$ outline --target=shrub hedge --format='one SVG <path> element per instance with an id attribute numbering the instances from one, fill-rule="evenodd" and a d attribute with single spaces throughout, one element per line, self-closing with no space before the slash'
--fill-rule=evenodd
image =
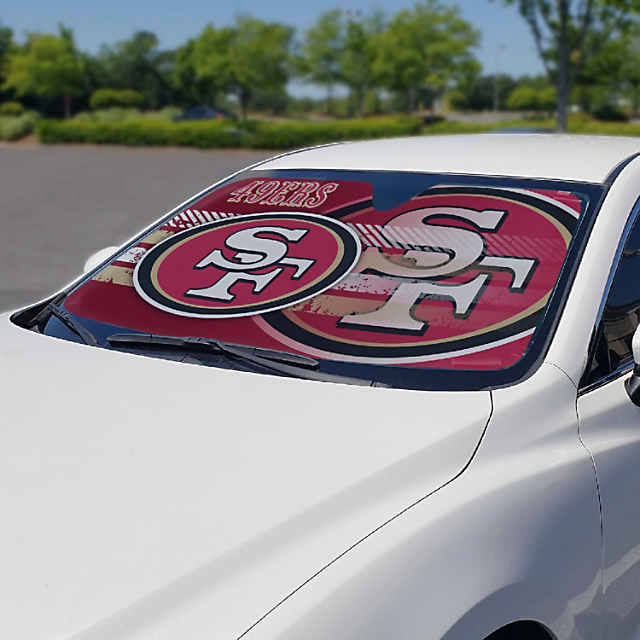
<path id="1" fill-rule="evenodd" d="M 126 120 L 139 119 L 141 114 L 140 110 L 136 108 L 108 107 L 110 108 L 98 109 L 91 111 L 83 111 L 78 113 L 73 116 L 73 121 L 94 122 L 121 122 Z"/>
<path id="2" fill-rule="evenodd" d="M 27 112 L 17 116 L 0 116 L 0 140 L 6 141 L 17 140 L 27 135 L 33 131 L 39 118 L 38 114 L 34 112 Z"/>
<path id="3" fill-rule="evenodd" d="M 129 89 L 113 89 L 105 88 L 94 91 L 91 96 L 89 103 L 92 110 L 114 107 L 130 108 L 131 107 L 141 107 L 144 102 L 144 97 L 140 92 Z"/>
<path id="4" fill-rule="evenodd" d="M 343 140 L 351 140 L 420 134 L 422 124 L 418 118 L 408 117 L 394 117 L 322 122 L 290 121 L 284 122 L 251 121 L 239 123 L 223 120 L 192 122 L 172 122 L 150 119 L 127 120 L 119 122 L 68 120 L 63 121 L 51 120 L 42 121 L 36 129 L 42 143 L 80 143 L 164 146 L 190 146 L 202 148 L 223 148 L 238 147 L 284 149 Z"/>
<path id="5" fill-rule="evenodd" d="M 7 101 L 0 104 L 0 115 L 5 116 L 18 116 L 24 113 L 25 110 L 23 105 L 19 102 L 15 101 Z"/>
<path id="6" fill-rule="evenodd" d="M 306 146 L 344 140 L 357 140 L 398 136 L 417 135 L 421 132 L 422 126 L 420 119 L 408 117 L 397 117 L 395 118 L 368 118 L 322 122 L 291 121 L 287 122 L 265 122 L 251 123 L 255 126 L 248 140 L 250 146 L 257 148 L 283 149 Z"/>
<path id="7" fill-rule="evenodd" d="M 448 121 L 442 121 L 426 125 L 421 132 L 426 135 L 462 134 L 483 133 L 493 130 L 500 127 L 495 124 L 489 124 L 468 122 Z M 510 124 L 504 126 L 510 126 Z"/>
<path id="8" fill-rule="evenodd" d="M 601 121 L 610 122 L 628 122 L 630 118 L 621 108 L 613 104 L 604 104 L 597 108 L 593 113 L 594 118 Z"/>
<path id="9" fill-rule="evenodd" d="M 54 143 L 73 143 L 118 144 L 134 146 L 194 146 L 202 148 L 239 146 L 239 136 L 233 132 L 229 124 L 221 121 L 203 123 L 199 122 L 177 123 L 152 119 L 148 120 L 133 120 L 121 122 L 69 120 L 65 121 L 47 120 L 40 122 L 37 132 L 41 142 L 49 144 Z"/>
<path id="10" fill-rule="evenodd" d="M 73 121 L 96 122 L 119 122 L 137 120 L 149 120 L 149 119 L 170 121 L 177 115 L 181 113 L 181 109 L 173 106 L 168 106 L 159 110 L 147 111 L 143 112 L 136 108 L 112 107 L 90 111 L 82 111 L 73 116 Z"/>
<path id="11" fill-rule="evenodd" d="M 511 120 L 488 124 L 460 122 L 442 122 L 427 126 L 421 132 L 426 135 L 436 134 L 477 133 L 522 128 L 537 128 L 549 130 L 554 130 L 556 125 L 554 118 L 537 118 L 531 119 Z M 584 134 L 640 137 L 640 123 L 626 122 L 605 122 L 584 114 L 576 114 L 569 117 L 569 133 Z"/>
<path id="12" fill-rule="evenodd" d="M 418 135 L 479 133 L 520 127 L 550 129 L 556 126 L 553 118 L 513 120 L 488 124 L 448 121 L 435 122 L 424 126 L 417 117 L 384 117 L 324 122 L 290 121 L 275 122 L 269 121 L 236 122 L 225 120 L 216 120 L 193 122 L 172 122 L 159 116 L 149 117 L 141 113 L 137 118 L 116 121 L 76 118 L 69 120 L 42 120 L 37 126 L 36 131 L 42 143 L 73 143 L 118 144 L 136 146 L 187 146 L 203 148 L 246 148 L 287 149 L 343 140 L 354 140 L 409 135 Z M 569 131 L 575 133 L 610 135 L 640 136 L 640 124 L 619 122 L 604 122 L 579 114 L 570 116 Z M 37 114 L 30 112 L 17 117 L 0 117 L 0 139 L 11 140 L 19 138 L 31 131 L 37 120 Z"/>

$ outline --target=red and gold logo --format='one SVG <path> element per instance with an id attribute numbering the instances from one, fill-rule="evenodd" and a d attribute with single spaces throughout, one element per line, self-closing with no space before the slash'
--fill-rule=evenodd
<path id="1" fill-rule="evenodd" d="M 201 225 L 173 235 L 153 247 L 137 264 L 133 279 L 137 293 L 150 304 L 164 311 L 181 316 L 204 318 L 225 318 L 251 316 L 285 308 L 313 297 L 334 286 L 350 272 L 359 259 L 361 244 L 355 230 L 339 221 L 311 213 L 275 212 L 239 216 Z"/>
<path id="2" fill-rule="evenodd" d="M 343 216 L 340 220 L 357 230 L 365 247 L 358 263 L 348 276 L 331 290 L 268 317 L 255 319 L 264 331 L 285 346 L 320 357 L 362 362 L 419 363 L 475 354 L 521 341 L 513 350 L 516 360 L 533 332 L 554 287 L 575 228 L 578 211 L 546 195 L 523 191 L 465 187 L 437 187 L 391 211 L 377 212 L 367 208 Z M 501 353 L 502 363 L 512 358 Z"/>

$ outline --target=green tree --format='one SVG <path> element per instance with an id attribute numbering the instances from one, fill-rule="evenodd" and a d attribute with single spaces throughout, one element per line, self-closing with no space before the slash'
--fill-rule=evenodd
<path id="1" fill-rule="evenodd" d="M 620 37 L 609 41 L 600 47 L 597 54 L 589 57 L 582 66 L 575 79 L 570 100 L 578 103 L 583 111 L 591 114 L 602 109 L 606 105 L 610 105 L 618 100 L 624 80 L 621 74 L 623 66 L 625 66 L 626 48 L 624 41 L 626 38 Z M 594 34 L 590 34 L 589 38 L 593 40 Z"/>
<path id="2" fill-rule="evenodd" d="M 60 35 L 29 33 L 24 49 L 11 52 L 8 57 L 4 87 L 13 89 L 18 96 L 33 95 L 48 99 L 63 98 L 65 116 L 69 117 L 72 97 L 84 93 L 84 64 L 75 47 L 71 31 L 61 26 Z"/>
<path id="3" fill-rule="evenodd" d="M 274 115 L 283 115 L 288 109 L 292 100 L 291 96 L 287 92 L 285 87 L 276 87 L 272 89 L 267 88 L 263 89 L 254 89 L 251 96 L 249 106 L 252 110 L 263 112 L 269 112 Z"/>
<path id="4" fill-rule="evenodd" d="M 1 89 L 4 83 L 9 53 L 15 49 L 15 45 L 13 41 L 13 30 L 0 24 L 0 102 L 10 97 L 11 93 L 2 91 Z"/>
<path id="5" fill-rule="evenodd" d="M 456 85 L 456 91 L 449 94 L 451 103 L 454 108 L 466 109 L 476 111 L 486 111 L 495 108 L 502 109 L 506 107 L 507 98 L 516 85 L 515 79 L 506 74 L 479 75 L 473 69 L 468 73 L 461 73 L 460 78 Z"/>
<path id="6" fill-rule="evenodd" d="M 521 85 L 515 88 L 509 95 L 506 103 L 508 108 L 512 110 L 545 111 L 551 111 L 555 108 L 556 102 L 555 88 L 548 86 L 540 88 L 532 86 Z"/>
<path id="7" fill-rule="evenodd" d="M 229 58 L 232 85 L 237 95 L 241 110 L 242 117 L 246 118 L 248 105 L 253 95 L 257 91 L 278 93 L 283 91 L 289 78 L 290 62 L 290 47 L 293 35 L 293 28 L 277 23 L 267 23 L 259 19 L 247 16 L 240 16 L 236 21 L 230 45 Z"/>
<path id="8" fill-rule="evenodd" d="M 377 55 L 374 64 L 374 71 L 380 83 L 388 89 L 406 95 L 406 106 L 409 111 L 415 110 L 417 99 L 421 92 L 433 95 L 442 93 L 461 70 L 472 61 L 471 48 L 478 43 L 478 33 L 461 17 L 457 7 L 445 7 L 436 0 L 425 0 L 412 8 L 400 11 L 394 16 L 387 29 L 376 38 Z"/>
<path id="9" fill-rule="evenodd" d="M 529 27 L 532 34 L 540 57 L 551 81 L 555 83 L 557 98 L 557 125 L 562 132 L 567 130 L 569 98 L 573 87 L 589 58 L 597 56 L 607 42 L 622 35 L 632 24 L 630 13 L 640 10 L 640 0 L 554 0 L 504 0 L 505 4 L 516 5 Z"/>
<path id="10" fill-rule="evenodd" d="M 552 86 L 546 86 L 538 91 L 537 101 L 539 110 L 548 112 L 552 112 L 557 106 L 557 99 L 556 88 Z"/>
<path id="11" fill-rule="evenodd" d="M 512 110 L 536 110 L 538 107 L 538 102 L 537 98 L 538 94 L 537 90 L 531 87 L 521 86 L 513 90 L 508 97 L 507 102 L 507 107 Z"/>
<path id="12" fill-rule="evenodd" d="M 216 28 L 209 23 L 194 41 L 191 56 L 191 63 L 185 58 L 185 69 L 188 69 L 188 64 L 192 64 L 194 77 L 197 82 L 198 94 L 208 96 L 207 102 L 212 105 L 217 106 L 218 96 L 231 90 L 232 82 L 232 76 L 230 62 L 230 48 L 234 35 L 234 30 L 230 27 Z"/>
<path id="13" fill-rule="evenodd" d="M 247 110 L 250 102 L 257 92 L 262 100 L 270 93 L 277 108 L 285 108 L 281 104 L 285 86 L 289 78 L 291 65 L 290 48 L 294 29 L 279 23 L 270 23 L 248 16 L 239 16 L 233 26 L 220 28 L 208 25 L 189 47 L 176 56 L 176 73 L 182 78 L 181 82 L 194 78 L 199 96 L 208 93 L 210 103 L 214 104 L 220 95 L 232 91 L 237 95 L 242 117 L 246 118 Z"/>
<path id="14" fill-rule="evenodd" d="M 602 113 L 603 109 L 612 113 L 619 109 L 618 101 L 623 98 L 629 101 L 632 113 L 636 113 L 640 107 L 640 25 L 633 24 L 619 38 L 611 39 L 598 49 L 598 52 L 587 60 L 576 80 L 572 98 L 578 101 L 583 109 L 590 113 Z M 591 38 L 596 40 L 597 34 L 592 34 Z"/>
<path id="15" fill-rule="evenodd" d="M 145 97 L 145 101 L 151 108 L 157 108 L 171 102 L 172 90 L 171 78 L 173 70 L 173 56 L 171 52 L 160 50 L 157 35 L 148 31 L 137 31 L 130 39 L 121 41 L 112 46 L 103 46 L 98 56 L 102 77 L 102 88 L 131 89 L 141 92 Z"/>
<path id="16" fill-rule="evenodd" d="M 631 106 L 632 114 L 637 115 L 640 109 L 640 35 L 635 29 L 633 35 L 625 39 L 623 43 L 625 52 L 619 71 L 622 81 L 623 92 L 628 96 Z"/>
<path id="17" fill-rule="evenodd" d="M 327 95 L 327 112 L 331 114 L 333 94 L 335 85 L 342 81 L 342 74 L 341 63 L 344 53 L 344 28 L 342 10 L 336 9 L 321 14 L 314 25 L 306 31 L 302 45 L 298 65 L 302 74 L 316 84 L 326 87 Z"/>
<path id="18" fill-rule="evenodd" d="M 375 84 L 373 65 L 376 56 L 375 39 L 384 29 L 384 20 L 382 12 L 375 12 L 370 16 L 363 19 L 349 18 L 346 24 L 342 49 L 342 54 L 339 60 L 339 77 L 350 90 L 355 111 L 357 115 L 362 115 L 363 101 L 366 94 Z"/>
<path id="19" fill-rule="evenodd" d="M 206 82 L 204 87 L 196 87 L 197 83 L 195 71 L 193 51 L 194 51 L 195 42 L 195 38 L 191 38 L 175 50 L 174 55 L 174 66 L 172 71 L 171 82 L 173 87 L 179 104 L 191 106 L 195 103 L 206 102 L 208 101 L 199 97 L 207 92 Z"/>
<path id="20" fill-rule="evenodd" d="M 14 47 L 13 38 L 13 32 L 11 28 L 4 26 L 0 23 L 0 73 L 2 75 L 7 58 L 10 52 Z"/>
<path id="21" fill-rule="evenodd" d="M 208 30 L 214 28 L 208 25 L 198 37 L 190 39 L 175 51 L 174 66 L 172 73 L 172 83 L 178 104 L 189 106 L 201 104 L 216 106 L 217 98 L 217 92 L 220 88 L 219 83 L 211 79 L 206 69 L 200 69 L 202 74 L 198 74 L 196 58 L 196 49 L 200 49 L 200 54 L 204 59 L 206 47 L 202 41 L 208 39 Z"/>

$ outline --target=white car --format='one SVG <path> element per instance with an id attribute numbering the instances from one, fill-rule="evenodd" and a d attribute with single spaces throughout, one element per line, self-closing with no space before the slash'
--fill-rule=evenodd
<path id="1" fill-rule="evenodd" d="M 0 637 L 15 640 L 199 639 L 336 640 L 638 640 L 640 632 L 640 333 L 634 338 L 640 314 L 640 140 L 544 135 L 483 135 L 403 139 L 331 145 L 278 156 L 233 175 L 183 203 L 123 246 L 94 256 L 83 275 L 49 299 L 0 317 Z"/>

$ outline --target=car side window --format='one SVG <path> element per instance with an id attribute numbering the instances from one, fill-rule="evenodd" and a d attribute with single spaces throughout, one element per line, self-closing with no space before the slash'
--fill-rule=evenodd
<path id="1" fill-rule="evenodd" d="M 628 237 L 617 267 L 597 334 L 594 351 L 589 368 L 584 377 L 582 387 L 593 383 L 632 361 L 631 343 L 634 332 L 640 321 L 640 221 L 637 220 Z"/>

